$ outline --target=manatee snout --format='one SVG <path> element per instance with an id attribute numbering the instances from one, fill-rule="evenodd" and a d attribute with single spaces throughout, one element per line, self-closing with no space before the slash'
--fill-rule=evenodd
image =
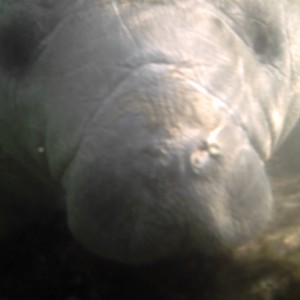
<path id="1" fill-rule="evenodd" d="M 103 257 L 123 262 L 137 264 L 154 262 L 159 260 L 201 253 L 210 254 L 219 253 L 242 242 L 256 234 L 263 227 L 270 217 L 272 200 L 269 183 L 260 159 L 242 128 L 235 124 L 227 112 L 214 107 L 212 100 L 191 88 L 185 80 L 166 80 L 166 75 L 147 87 L 139 83 L 144 82 L 142 77 L 137 74 L 127 82 L 129 87 L 135 86 L 134 92 L 128 94 L 128 87 L 124 89 L 125 93 L 120 99 L 120 92 L 111 98 L 108 105 L 96 113 L 64 178 L 64 183 L 67 196 L 69 225 L 73 233 L 85 246 Z M 199 108 L 193 109 L 196 103 Z"/>

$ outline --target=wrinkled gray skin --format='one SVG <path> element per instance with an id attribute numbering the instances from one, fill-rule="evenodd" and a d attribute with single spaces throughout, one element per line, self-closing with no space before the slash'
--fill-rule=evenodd
<path id="1" fill-rule="evenodd" d="M 265 165 L 290 133 L 299 119 L 300 93 L 299 21 L 300 15 L 297 1 L 245 0 L 79 0 L 0 0 L 0 144 L 4 151 L 50 185 L 62 190 L 65 200 L 67 218 L 72 233 L 87 248 L 103 257 L 123 262 L 138 264 L 199 253 L 216 254 L 225 251 L 255 236 L 263 230 L 272 216 L 273 198 Z M 298 147 L 293 140 L 287 148 Z M 6 215 L 2 213 L 1 218 L 4 225 Z"/>

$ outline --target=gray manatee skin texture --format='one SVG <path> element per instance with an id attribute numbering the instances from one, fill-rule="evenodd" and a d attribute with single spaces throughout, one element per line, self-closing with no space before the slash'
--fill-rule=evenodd
<path id="1" fill-rule="evenodd" d="M 86 247 L 100 256 L 125 263 L 140 264 L 201 253 L 213 255 L 225 252 L 262 232 L 272 218 L 273 198 L 266 167 L 279 149 L 288 149 L 288 164 L 299 167 L 297 134 L 299 130 L 300 54 L 300 8 L 296 1 L 280 0 L 159 0 L 22 0 L 0 1 L 0 143 L 1 151 L 21 167 L 30 170 L 31 174 L 59 192 L 59 201 L 34 197 L 27 202 L 21 196 L 16 202 L 9 197 L 2 199 L 0 204 L 1 234 L 15 222 L 13 229 L 22 218 L 15 217 L 31 204 L 44 209 L 32 209 L 40 217 L 48 207 L 59 207 L 65 210 L 69 226 L 74 236 Z M 6 177 L 10 170 L 1 160 L 1 176 Z M 293 131 L 293 138 L 288 138 Z"/>

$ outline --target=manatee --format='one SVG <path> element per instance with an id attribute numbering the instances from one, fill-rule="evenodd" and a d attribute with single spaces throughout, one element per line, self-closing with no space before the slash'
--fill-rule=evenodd
<path id="1" fill-rule="evenodd" d="M 282 163 L 296 170 L 300 168 L 299 154 L 300 76 L 300 5 L 294 0 L 113 0 L 0 0 L 0 115 L 1 187 L 3 194 L 0 205 L 1 232 L 3 236 L 36 219 L 44 220 L 50 210 L 64 210 L 71 233 L 86 248 L 102 257 L 129 264 L 143 264 L 201 253 L 207 255 L 219 255 L 257 236 L 266 229 L 273 216 L 274 198 L 267 168 L 271 165 L 277 152 L 281 154 Z"/>

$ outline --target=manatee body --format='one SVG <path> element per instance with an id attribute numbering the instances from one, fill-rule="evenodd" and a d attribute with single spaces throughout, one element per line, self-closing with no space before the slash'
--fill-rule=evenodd
<path id="1" fill-rule="evenodd" d="M 49 209 L 62 207 L 65 211 L 69 226 L 74 236 L 87 248 L 101 256 L 126 263 L 145 263 L 197 253 L 216 254 L 227 250 L 255 236 L 264 229 L 272 217 L 273 197 L 266 167 L 276 151 L 289 149 L 287 164 L 299 167 L 297 133 L 300 108 L 300 38 L 300 5 L 294 0 L 223 0 L 164 0 L 160 1 L 142 0 L 37 0 L 7 1 L 1 0 L 0 5 L 0 144 L 3 154 L 1 176 L 6 183 L 0 186 L 11 190 L 11 195 L 18 191 L 20 197 L 1 197 L 1 228 L 14 228 L 30 220 L 20 216 L 26 209 L 41 217 Z M 33 197 L 25 197 L 21 192 L 26 188 L 27 176 L 23 168 L 29 171 L 33 178 L 42 179 L 43 189 L 55 190 L 59 196 L 42 199 L 36 191 Z M 16 180 L 9 181 L 10 176 L 15 176 Z"/>

